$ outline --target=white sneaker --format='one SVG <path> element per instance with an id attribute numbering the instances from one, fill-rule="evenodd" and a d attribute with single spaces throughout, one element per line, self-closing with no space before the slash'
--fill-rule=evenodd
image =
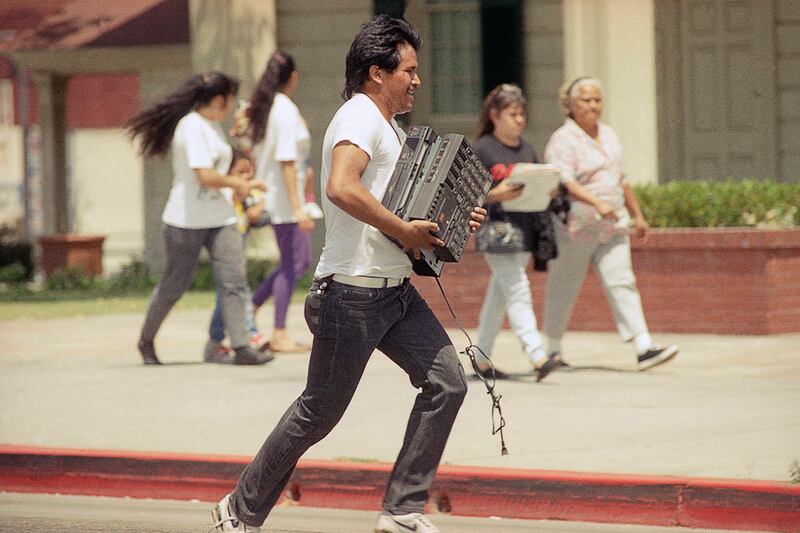
<path id="1" fill-rule="evenodd" d="M 380 515 L 377 525 L 374 531 L 376 533 L 407 533 L 411 532 L 418 533 L 440 533 L 439 529 L 431 523 L 429 519 L 424 515 L 420 513 L 412 513 L 400 515 L 393 515 L 384 513 Z"/>
<path id="2" fill-rule="evenodd" d="M 240 521 L 238 517 L 234 514 L 230 508 L 229 503 L 230 494 L 227 494 L 212 510 L 212 518 L 214 522 L 213 531 L 220 532 L 235 532 L 260 533 L 260 527 L 249 526 Z"/>

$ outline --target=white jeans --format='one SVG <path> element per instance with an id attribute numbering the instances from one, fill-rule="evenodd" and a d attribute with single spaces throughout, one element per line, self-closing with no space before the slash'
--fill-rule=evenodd
<path id="1" fill-rule="evenodd" d="M 590 263 L 600 279 L 618 331 L 623 340 L 627 342 L 638 335 L 648 331 L 632 267 L 629 236 L 617 236 L 607 243 L 585 242 L 573 240 L 561 224 L 556 224 L 556 230 L 558 253 L 558 258 L 549 262 L 544 311 L 544 331 L 547 337 L 553 339 L 561 339 L 567 327 L 573 307 L 584 281 Z"/>
<path id="2" fill-rule="evenodd" d="M 530 286 L 526 271 L 527 264 L 531 256 L 530 252 L 520 252 L 516 253 L 502 254 L 485 253 L 484 257 L 492 272 L 481 311 L 477 346 L 490 358 L 494 342 L 502 326 L 504 315 L 507 313 L 512 330 L 520 340 L 523 350 L 529 357 L 542 346 L 542 338 L 539 333 L 533 308 Z"/>

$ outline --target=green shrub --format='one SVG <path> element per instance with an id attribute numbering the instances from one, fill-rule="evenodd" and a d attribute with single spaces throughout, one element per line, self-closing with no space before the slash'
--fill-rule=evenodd
<path id="1" fill-rule="evenodd" d="M 772 181 L 745 180 L 740 182 L 674 181 L 664 184 L 650 184 L 633 186 L 646 219 L 654 227 L 666 228 L 675 227 L 771 227 L 776 228 L 800 226 L 800 184 L 779 183 Z"/>
<path id="2" fill-rule="evenodd" d="M 247 277 L 249 286 L 253 289 L 257 288 L 270 272 L 276 267 L 276 263 L 272 260 L 254 259 L 249 259 L 247 262 Z"/>
<path id="3" fill-rule="evenodd" d="M 215 290 L 216 286 L 211 265 L 207 262 L 201 262 L 198 266 L 194 279 L 190 288 L 190 290 L 197 291 L 208 291 Z"/>
<path id="4" fill-rule="evenodd" d="M 133 260 L 132 262 L 124 266 L 116 273 L 109 278 L 105 283 L 107 291 L 114 294 L 130 292 L 145 292 L 151 290 L 158 281 L 150 272 L 146 264 L 140 260 Z"/>
<path id="5" fill-rule="evenodd" d="M 11 264 L 0 267 L 0 283 L 20 283 L 26 280 L 27 276 L 26 268 L 22 263 L 17 261 Z"/>
<path id="6" fill-rule="evenodd" d="M 268 260 L 252 259 L 248 259 L 246 266 L 247 281 L 250 287 L 255 289 L 273 269 L 276 265 L 275 261 Z M 216 286 L 213 274 L 213 269 L 210 263 L 202 261 L 197 270 L 191 289 L 197 291 L 206 291 L 215 290 Z"/>
<path id="7" fill-rule="evenodd" d="M 6 229 L 0 228 L 0 267 L 8 267 L 17 264 L 23 267 L 24 271 L 24 276 L 18 280 L 7 280 L 11 282 L 27 280 L 31 278 L 34 268 L 32 254 L 32 247 L 30 243 L 11 240 Z M 4 275 L 15 275 L 19 271 L 17 266 L 12 269 Z"/>
<path id="8" fill-rule="evenodd" d="M 57 269 L 54 273 L 47 277 L 45 284 L 46 289 L 50 291 L 87 291 L 97 289 L 99 284 L 96 280 L 88 276 L 82 267 L 78 266 L 72 266 L 65 269 Z"/>

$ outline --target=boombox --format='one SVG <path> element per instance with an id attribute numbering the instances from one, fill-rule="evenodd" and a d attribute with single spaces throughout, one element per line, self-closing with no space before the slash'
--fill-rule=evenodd
<path id="1" fill-rule="evenodd" d="M 409 253 L 415 274 L 425 276 L 439 276 L 445 262 L 455 262 L 460 259 L 471 232 L 469 224 L 473 208 L 482 205 L 491 186 L 492 178 L 485 167 L 475 155 L 471 146 L 463 135 L 447 134 L 441 137 L 430 127 L 411 127 L 407 133 L 407 138 L 382 201 L 383 205 L 405 221 L 425 220 L 437 223 L 440 229 L 436 234 L 445 244 L 430 250 L 423 249 L 418 260 Z"/>

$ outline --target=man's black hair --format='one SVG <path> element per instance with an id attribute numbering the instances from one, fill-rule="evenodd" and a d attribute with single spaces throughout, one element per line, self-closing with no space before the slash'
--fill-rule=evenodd
<path id="1" fill-rule="evenodd" d="M 346 59 L 345 87 L 342 93 L 343 98 L 347 100 L 360 90 L 363 84 L 369 77 L 369 70 L 372 64 L 389 71 L 396 69 L 400 61 L 398 45 L 406 43 L 418 51 L 422 43 L 421 37 L 408 22 L 385 15 L 379 15 L 363 26 L 352 43 Z"/>

